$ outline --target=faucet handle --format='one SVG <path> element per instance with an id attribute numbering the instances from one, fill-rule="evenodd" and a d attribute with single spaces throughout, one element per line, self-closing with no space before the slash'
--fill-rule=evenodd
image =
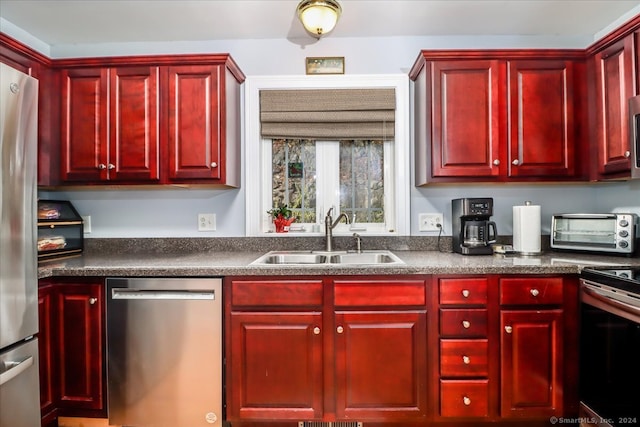
<path id="1" fill-rule="evenodd" d="M 331 207 L 328 211 L 326 215 L 326 216 L 330 217 L 333 210 L 333 207 Z"/>

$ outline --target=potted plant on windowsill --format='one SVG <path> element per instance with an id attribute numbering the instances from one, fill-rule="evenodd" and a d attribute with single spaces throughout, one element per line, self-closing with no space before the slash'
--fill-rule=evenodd
<path id="1" fill-rule="evenodd" d="M 278 233 L 288 232 L 290 224 L 295 221 L 295 217 L 292 217 L 292 212 L 286 204 L 278 208 L 272 208 L 266 212 L 272 216 L 273 222 L 275 226 L 275 231 Z"/>

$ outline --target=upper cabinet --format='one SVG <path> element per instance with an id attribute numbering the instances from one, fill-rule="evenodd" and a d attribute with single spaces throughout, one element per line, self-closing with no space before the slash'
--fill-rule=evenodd
<path id="1" fill-rule="evenodd" d="M 133 67 L 105 68 L 67 68 L 61 72 L 62 99 L 61 154 L 61 175 L 63 182 L 140 182 L 153 183 L 159 180 L 159 158 L 160 142 L 158 129 L 159 121 L 158 84 L 159 78 L 158 67 Z"/>
<path id="2" fill-rule="evenodd" d="M 61 184 L 210 184 L 235 187 L 240 186 L 240 86 L 245 77 L 228 55 L 143 57 L 59 61 L 61 84 Z"/>
<path id="3" fill-rule="evenodd" d="M 562 180 L 576 178 L 581 172 L 576 167 L 576 133 L 574 122 L 581 112 L 576 106 L 581 94 L 576 94 L 576 83 L 582 81 L 584 66 L 580 51 L 422 51 L 409 76 L 415 81 L 415 120 L 416 186 L 433 182 Z"/>
<path id="4" fill-rule="evenodd" d="M 631 160 L 631 144 L 629 135 L 628 112 L 628 100 L 638 93 L 640 73 L 638 74 L 640 17 L 639 16 L 588 49 L 592 80 L 589 84 L 593 87 L 591 104 L 593 109 L 592 140 L 596 156 L 592 176 L 595 180 L 628 178 L 630 174 Z"/>

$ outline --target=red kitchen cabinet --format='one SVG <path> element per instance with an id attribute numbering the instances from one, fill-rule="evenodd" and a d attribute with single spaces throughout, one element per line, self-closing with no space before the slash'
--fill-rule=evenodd
<path id="1" fill-rule="evenodd" d="M 599 51 L 594 56 L 596 96 L 596 114 L 595 141 L 598 152 L 598 165 L 597 170 L 599 179 L 627 177 L 630 172 L 630 146 L 628 116 L 628 99 L 634 95 L 634 41 L 633 34 L 631 34 Z"/>
<path id="2" fill-rule="evenodd" d="M 426 341 L 426 311 L 392 311 L 382 310 L 373 312 L 347 311 L 339 310 L 335 316 L 336 331 L 335 350 L 336 390 L 335 394 L 337 418 L 358 420 L 369 419 L 391 419 L 398 421 L 405 419 L 419 419 L 427 415 L 426 390 L 426 364 L 427 360 Z"/>
<path id="3" fill-rule="evenodd" d="M 61 73 L 62 87 L 61 173 L 63 182 L 104 182 L 153 183 L 159 181 L 159 105 L 158 94 L 159 68 L 146 66 L 110 68 L 103 67 L 63 69 Z"/>
<path id="4" fill-rule="evenodd" d="M 356 278 L 229 278 L 225 281 L 226 344 L 228 421 L 235 425 L 252 425 L 259 422 L 278 422 L 286 426 L 285 421 L 353 420 L 372 421 L 425 421 L 427 414 L 426 281 L 422 278 L 387 278 L 360 276 Z"/>
<path id="5" fill-rule="evenodd" d="M 563 413 L 563 401 L 562 388 L 563 368 L 562 323 L 563 315 L 562 310 L 502 310 L 501 315 L 501 324 L 503 332 L 501 347 L 501 416 L 505 418 L 524 418 L 557 416 Z"/>
<path id="6" fill-rule="evenodd" d="M 508 76 L 509 118 L 508 123 L 509 137 L 507 161 L 509 177 L 572 177 L 575 173 L 574 99 L 573 62 L 562 60 L 509 60 L 507 67 Z"/>
<path id="7" fill-rule="evenodd" d="M 60 394 L 59 399 L 59 408 L 87 410 L 105 410 L 104 402 L 103 385 L 104 304 L 103 300 L 104 286 L 100 283 L 65 283 L 58 286 L 56 291 L 57 329 L 59 357 L 58 364 Z"/>
<path id="8" fill-rule="evenodd" d="M 323 296 L 323 285 L 321 280 L 286 279 L 270 278 L 265 280 L 241 279 L 226 282 L 227 355 L 227 389 L 228 419 L 237 421 L 258 420 L 292 420 L 321 418 L 323 413 L 323 347 L 324 327 L 322 314 Z"/>
<path id="9" fill-rule="evenodd" d="M 185 65 L 168 67 L 168 111 L 168 181 L 173 182 L 194 182 L 220 184 L 239 187 L 240 177 L 239 127 L 240 123 L 239 108 L 239 83 L 225 65 Z"/>
<path id="10" fill-rule="evenodd" d="M 57 378 L 56 353 L 54 344 L 56 341 L 54 315 L 55 306 L 53 294 L 53 285 L 44 285 L 39 287 L 38 294 L 39 330 L 38 334 L 39 354 L 40 407 L 42 419 L 42 426 L 57 425 Z"/>
<path id="11" fill-rule="evenodd" d="M 583 57 L 575 52 L 493 51 L 422 51 L 409 76 L 415 81 L 415 128 L 416 186 L 436 182 L 564 180 L 578 176 L 575 166 L 576 161 L 574 117 L 578 114 L 574 109 L 575 63 Z"/>

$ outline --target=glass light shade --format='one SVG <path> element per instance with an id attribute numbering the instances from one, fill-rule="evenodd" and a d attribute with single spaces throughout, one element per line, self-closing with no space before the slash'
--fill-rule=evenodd
<path id="1" fill-rule="evenodd" d="M 331 0 L 303 0 L 298 6 L 298 16 L 307 31 L 315 35 L 320 36 L 331 31 L 335 26 L 340 15 L 341 8 L 337 1 Z"/>

